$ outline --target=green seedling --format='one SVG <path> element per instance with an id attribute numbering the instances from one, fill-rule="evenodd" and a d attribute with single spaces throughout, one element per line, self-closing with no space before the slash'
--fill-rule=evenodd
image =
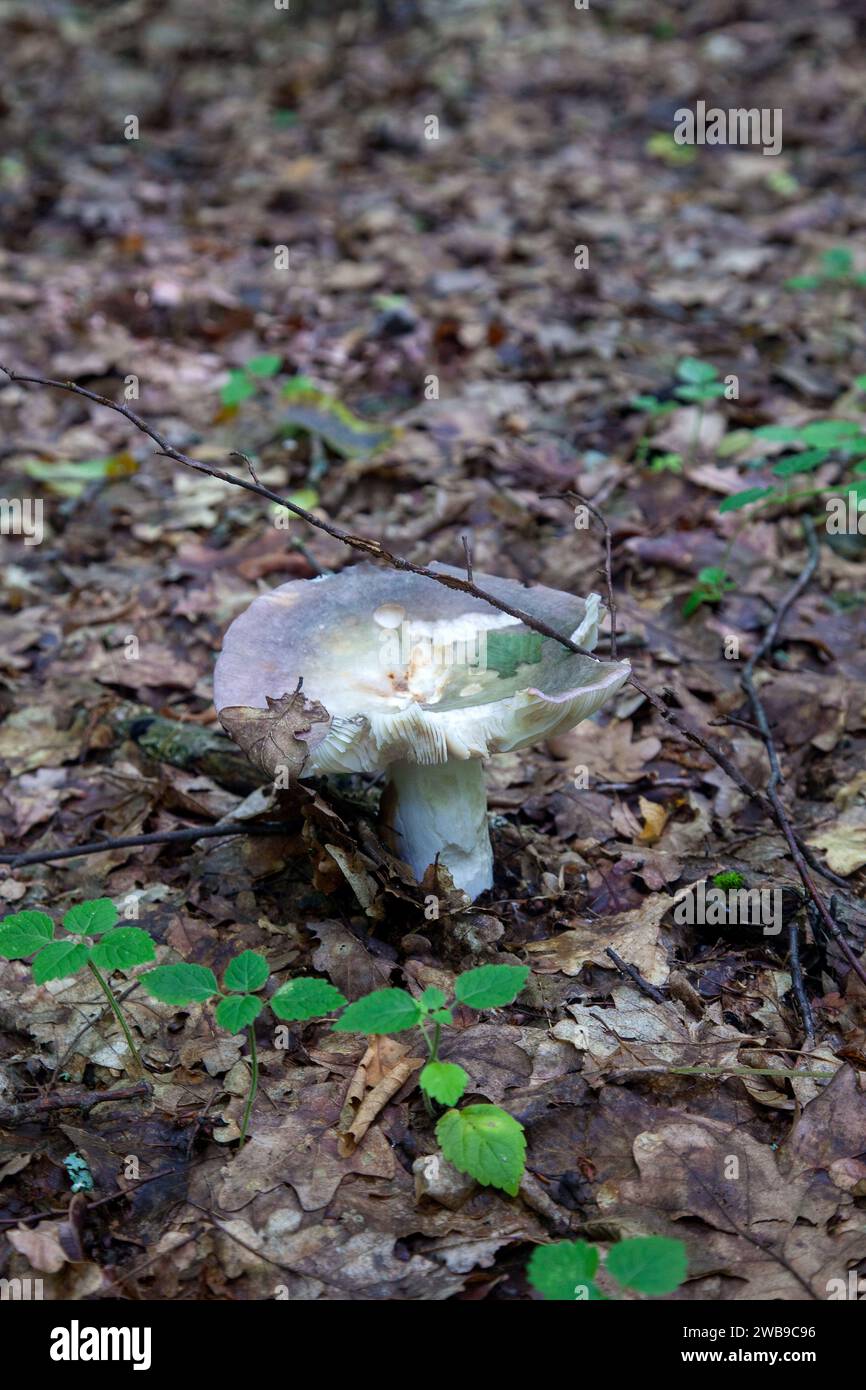
<path id="1" fill-rule="evenodd" d="M 866 274 L 853 271 L 853 253 L 843 246 L 827 250 L 821 255 L 817 271 L 813 274 L 799 275 L 784 281 L 786 289 L 811 291 L 838 284 L 860 287 L 866 286 Z"/>
<path id="2" fill-rule="evenodd" d="M 663 417 L 677 408 L 676 401 L 664 401 L 652 394 L 643 394 L 633 398 L 630 403 L 632 409 L 645 415 L 642 432 L 637 444 L 635 458 L 640 463 L 645 461 L 651 446 L 650 432 L 650 422 Z"/>
<path id="3" fill-rule="evenodd" d="M 774 484 L 750 487 L 725 497 L 718 508 L 721 514 L 758 504 L 765 508 L 839 491 L 839 481 L 828 487 L 802 489 L 795 484 L 788 486 L 787 479 L 812 473 L 829 460 L 840 462 L 851 469 L 855 478 L 861 478 L 866 468 L 866 433 L 857 422 L 831 419 L 815 421 L 800 427 L 784 426 L 766 426 L 751 432 L 748 440 L 758 446 L 758 455 L 749 461 L 753 468 L 769 467 L 773 477 L 782 481 Z M 791 447 L 772 464 L 759 450 L 763 442 L 779 442 Z M 853 489 L 859 498 L 866 495 L 866 483 L 854 482 Z M 744 432 L 738 446 L 744 447 L 746 442 Z"/>
<path id="4" fill-rule="evenodd" d="M 712 605 L 721 602 L 727 593 L 735 589 L 737 585 L 722 567 L 706 567 L 699 571 L 696 584 L 685 600 L 682 611 L 685 617 L 691 617 L 703 604 Z"/>
<path id="5" fill-rule="evenodd" d="M 625 1239 L 609 1247 L 603 1269 L 621 1288 L 650 1296 L 670 1294 L 683 1283 L 687 1275 L 686 1247 L 682 1241 L 665 1237 L 652 1236 Z M 527 1268 L 529 1283 L 547 1300 L 564 1301 L 607 1301 L 608 1297 L 595 1282 L 602 1259 L 598 1248 L 583 1241 L 578 1240 L 535 1247 Z"/>
<path id="6" fill-rule="evenodd" d="M 417 1000 L 401 988 L 388 988 L 375 991 L 347 1006 L 332 1026 L 335 1031 L 378 1035 L 420 1029 L 429 1057 L 418 1079 L 428 1112 L 433 1115 L 433 1103 L 448 1107 L 436 1124 L 436 1137 L 445 1159 L 483 1185 L 495 1186 L 515 1196 L 525 1167 L 525 1140 L 522 1125 L 504 1110 L 491 1104 L 472 1104 L 455 1109 L 471 1082 L 462 1066 L 439 1059 L 442 1030 L 453 1022 L 452 1007 L 443 991 L 431 985 Z M 466 971 L 455 979 L 453 1002 L 479 1011 L 511 1004 L 525 985 L 530 971 L 525 966 L 487 965 Z M 284 985 L 271 1001 L 276 1013 L 278 999 L 283 1011 L 279 1016 L 301 1019 L 318 1017 L 323 1011 L 315 993 L 321 981 L 301 978 Z"/>
<path id="7" fill-rule="evenodd" d="M 282 357 L 277 354 L 262 354 L 248 360 L 242 369 L 234 369 L 230 371 L 228 380 L 220 390 L 220 400 L 224 407 L 234 408 L 257 393 L 259 382 L 278 374 L 282 364 Z"/>
<path id="8" fill-rule="evenodd" d="M 471 1081 L 463 1067 L 439 1059 L 441 1031 L 454 1020 L 445 992 L 431 985 L 417 1000 L 402 988 L 385 988 L 366 995 L 351 1004 L 328 982 L 312 977 L 299 977 L 282 984 L 267 1002 L 280 1020 L 300 1022 L 326 1018 L 342 1009 L 332 1029 L 375 1036 L 418 1028 L 424 1038 L 429 1058 L 418 1079 L 428 1112 L 433 1115 L 433 1102 L 449 1107 L 436 1124 L 436 1136 L 446 1160 L 484 1185 L 496 1186 L 515 1196 L 524 1170 L 525 1142 L 522 1126 L 509 1114 L 495 1105 L 476 1104 L 455 1108 Z M 251 1066 L 251 1079 L 241 1127 L 240 1144 L 244 1144 L 258 1085 L 258 1065 L 254 1025 L 266 1002 L 260 995 L 270 976 L 266 959 L 254 951 L 244 951 L 230 962 L 224 973 L 222 991 L 211 969 L 195 964 L 160 965 L 142 976 L 142 987 L 153 997 L 178 1008 L 216 998 L 215 1019 L 218 1026 L 233 1034 L 246 1029 Z M 530 974 L 526 966 L 486 965 L 462 973 L 455 982 L 453 1002 L 478 1010 L 501 1007 L 514 1001 Z"/>
<path id="9" fill-rule="evenodd" d="M 258 1059 L 254 1024 L 266 1003 L 260 994 L 270 975 L 267 960 L 257 952 L 245 950 L 231 960 L 224 971 L 222 991 L 210 967 L 187 963 L 159 966 L 143 975 L 142 988 L 155 999 L 173 1006 L 182 1007 L 216 998 L 215 1019 L 218 1026 L 231 1034 L 246 1031 L 250 1061 L 250 1083 L 242 1121 L 239 1143 L 243 1147 L 258 1087 Z M 293 997 L 296 1003 L 299 997 L 313 1012 L 303 1017 L 323 1016 L 333 1012 L 346 1003 L 344 996 L 327 982 L 315 979 L 306 981 L 306 989 Z M 288 986 L 283 986 L 269 1001 L 273 1011 L 279 1018 L 295 1018 L 297 1014 L 281 1011 Z"/>
<path id="10" fill-rule="evenodd" d="M 73 977 L 86 967 L 95 978 L 122 1030 L 138 1073 L 143 1074 L 143 1064 L 125 1017 L 106 977 L 115 972 L 124 972 L 155 959 L 154 944 L 146 931 L 134 926 L 116 926 L 118 916 L 114 903 L 108 898 L 85 901 L 71 908 L 62 919 L 63 934 L 57 939 L 52 918 L 43 912 L 27 910 L 5 917 L 0 924 L 0 958 L 12 960 L 33 958 L 31 966 L 34 982 L 40 985 L 52 980 Z"/>

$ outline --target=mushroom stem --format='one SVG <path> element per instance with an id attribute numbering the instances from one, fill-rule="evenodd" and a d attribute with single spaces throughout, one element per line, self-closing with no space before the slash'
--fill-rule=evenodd
<path id="1" fill-rule="evenodd" d="M 390 819 L 398 838 L 398 853 L 410 865 L 420 882 L 427 867 L 437 859 L 449 870 L 455 885 L 474 899 L 493 884 L 493 860 L 487 820 L 487 796 L 482 762 L 478 757 L 430 765 L 404 761 L 396 762 L 389 767 L 389 795 Z"/>

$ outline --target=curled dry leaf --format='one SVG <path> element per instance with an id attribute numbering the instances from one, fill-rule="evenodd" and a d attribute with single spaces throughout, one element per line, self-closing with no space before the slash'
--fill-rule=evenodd
<path id="1" fill-rule="evenodd" d="M 306 699 L 299 686 L 294 692 L 284 694 L 277 699 L 267 697 L 267 711 L 245 706 L 231 706 L 220 711 L 220 720 L 227 733 L 243 750 L 252 763 L 270 777 L 275 777 L 281 773 L 291 782 L 300 776 L 312 746 L 323 737 L 327 729 L 313 731 L 313 724 L 327 725 L 330 721 L 330 715 L 318 701 Z"/>
<path id="2" fill-rule="evenodd" d="M 366 1051 L 350 1083 L 337 1128 L 339 1136 L 338 1150 L 345 1158 L 351 1155 L 383 1108 L 400 1089 L 412 1073 L 424 1064 L 424 1056 L 408 1056 L 409 1048 L 388 1037 L 376 1037 Z"/>

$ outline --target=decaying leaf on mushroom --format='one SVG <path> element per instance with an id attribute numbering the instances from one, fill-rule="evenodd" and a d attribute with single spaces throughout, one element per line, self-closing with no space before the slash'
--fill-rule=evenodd
<path id="1" fill-rule="evenodd" d="M 215 704 L 225 729 L 269 776 L 310 777 L 327 773 L 386 773 L 380 818 L 398 853 L 419 878 L 438 857 L 457 885 L 473 899 L 493 884 L 493 859 L 488 827 L 483 760 L 565 731 L 595 713 L 631 675 L 628 663 L 600 661 L 571 651 L 479 599 L 420 576 L 363 563 L 315 580 L 289 582 L 259 596 L 229 627 L 215 671 Z M 476 573 L 476 583 L 500 601 L 523 610 L 590 651 L 595 647 L 603 611 L 598 594 L 584 599 L 543 586 L 524 587 L 520 582 Z M 462 570 L 435 563 L 436 572 L 460 578 Z"/>

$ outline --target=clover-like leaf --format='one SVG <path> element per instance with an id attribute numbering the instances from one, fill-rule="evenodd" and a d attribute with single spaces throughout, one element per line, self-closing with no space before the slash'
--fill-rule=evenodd
<path id="1" fill-rule="evenodd" d="M 147 933 L 139 927 L 128 926 L 117 928 L 106 933 L 97 945 L 92 948 L 90 958 L 98 968 L 108 970 L 127 970 L 135 966 L 155 959 L 155 951 L 153 941 Z"/>
<path id="2" fill-rule="evenodd" d="M 423 1013 L 418 1004 L 406 991 L 395 988 L 374 991 L 349 1005 L 331 1027 L 336 1031 L 352 1031 L 370 1034 L 382 1034 L 401 1031 L 415 1027 Z"/>
<path id="3" fill-rule="evenodd" d="M 345 1005 L 347 1001 L 340 991 L 326 981 L 310 977 L 300 977 L 283 983 L 270 999 L 271 1008 L 278 1017 L 285 1020 L 303 1020 L 327 1016 Z"/>
<path id="4" fill-rule="evenodd" d="M 171 1005 L 183 1006 L 195 1002 L 202 1002 L 219 993 L 219 988 L 212 969 L 194 964 L 180 963 L 160 966 L 142 976 L 141 983 L 146 992 L 156 999 Z"/>
<path id="5" fill-rule="evenodd" d="M 530 972 L 527 966 L 486 965 L 469 970 L 458 977 L 455 984 L 455 997 L 461 1003 L 475 1009 L 483 1009 L 500 1007 L 512 1002 L 524 987 Z"/>
<path id="6" fill-rule="evenodd" d="M 0 957 L 11 960 L 25 958 L 46 945 L 54 936 L 54 924 L 47 914 L 33 910 L 26 910 L 5 917 L 0 924 Z"/>
<path id="7" fill-rule="evenodd" d="M 497 1187 L 516 1196 L 524 1169 L 526 1145 L 523 1128 L 513 1117 L 495 1105 L 479 1104 L 465 1107 L 461 1110 L 451 1109 L 436 1124 L 436 1137 L 444 1156 L 460 1171 L 473 1177 L 480 1183 Z"/>
<path id="8" fill-rule="evenodd" d="M 78 973 L 88 962 L 90 951 L 87 945 L 71 939 L 65 939 L 52 942 L 44 947 L 35 958 L 32 968 L 34 983 L 41 984 L 54 979 L 64 978 Z"/>
<path id="9" fill-rule="evenodd" d="M 114 926 L 118 920 L 118 914 L 114 903 L 109 897 L 92 900 L 87 900 L 70 908 L 62 919 L 64 928 L 73 935 L 98 935 Z"/>
<path id="10" fill-rule="evenodd" d="M 245 950 L 233 959 L 226 968 L 223 978 L 224 988 L 241 993 L 256 992 L 264 986 L 269 976 L 269 968 L 266 959 L 260 954 L 251 950 Z"/>
<path id="11" fill-rule="evenodd" d="M 624 1239 L 611 1247 L 607 1256 L 606 1269 L 623 1286 L 645 1294 L 658 1295 L 672 1292 L 682 1284 L 688 1273 L 686 1247 L 682 1241 L 674 1238 L 653 1236 Z"/>
<path id="12" fill-rule="evenodd" d="M 535 1247 L 527 1267 L 527 1276 L 530 1284 L 548 1300 L 565 1301 L 600 1301 L 602 1297 L 594 1281 L 599 1262 L 599 1253 L 597 1248 L 581 1240 L 560 1242 Z"/>
<path id="13" fill-rule="evenodd" d="M 441 1104 L 453 1106 L 464 1093 L 469 1082 L 469 1075 L 460 1065 L 439 1061 L 431 1061 L 424 1066 L 419 1077 L 419 1083 L 423 1091 Z"/>
<path id="14" fill-rule="evenodd" d="M 264 1006 L 263 1001 L 255 995 L 244 994 L 226 996 L 220 1000 L 215 1009 L 216 1022 L 222 1028 L 231 1033 L 239 1032 L 253 1022 Z"/>

